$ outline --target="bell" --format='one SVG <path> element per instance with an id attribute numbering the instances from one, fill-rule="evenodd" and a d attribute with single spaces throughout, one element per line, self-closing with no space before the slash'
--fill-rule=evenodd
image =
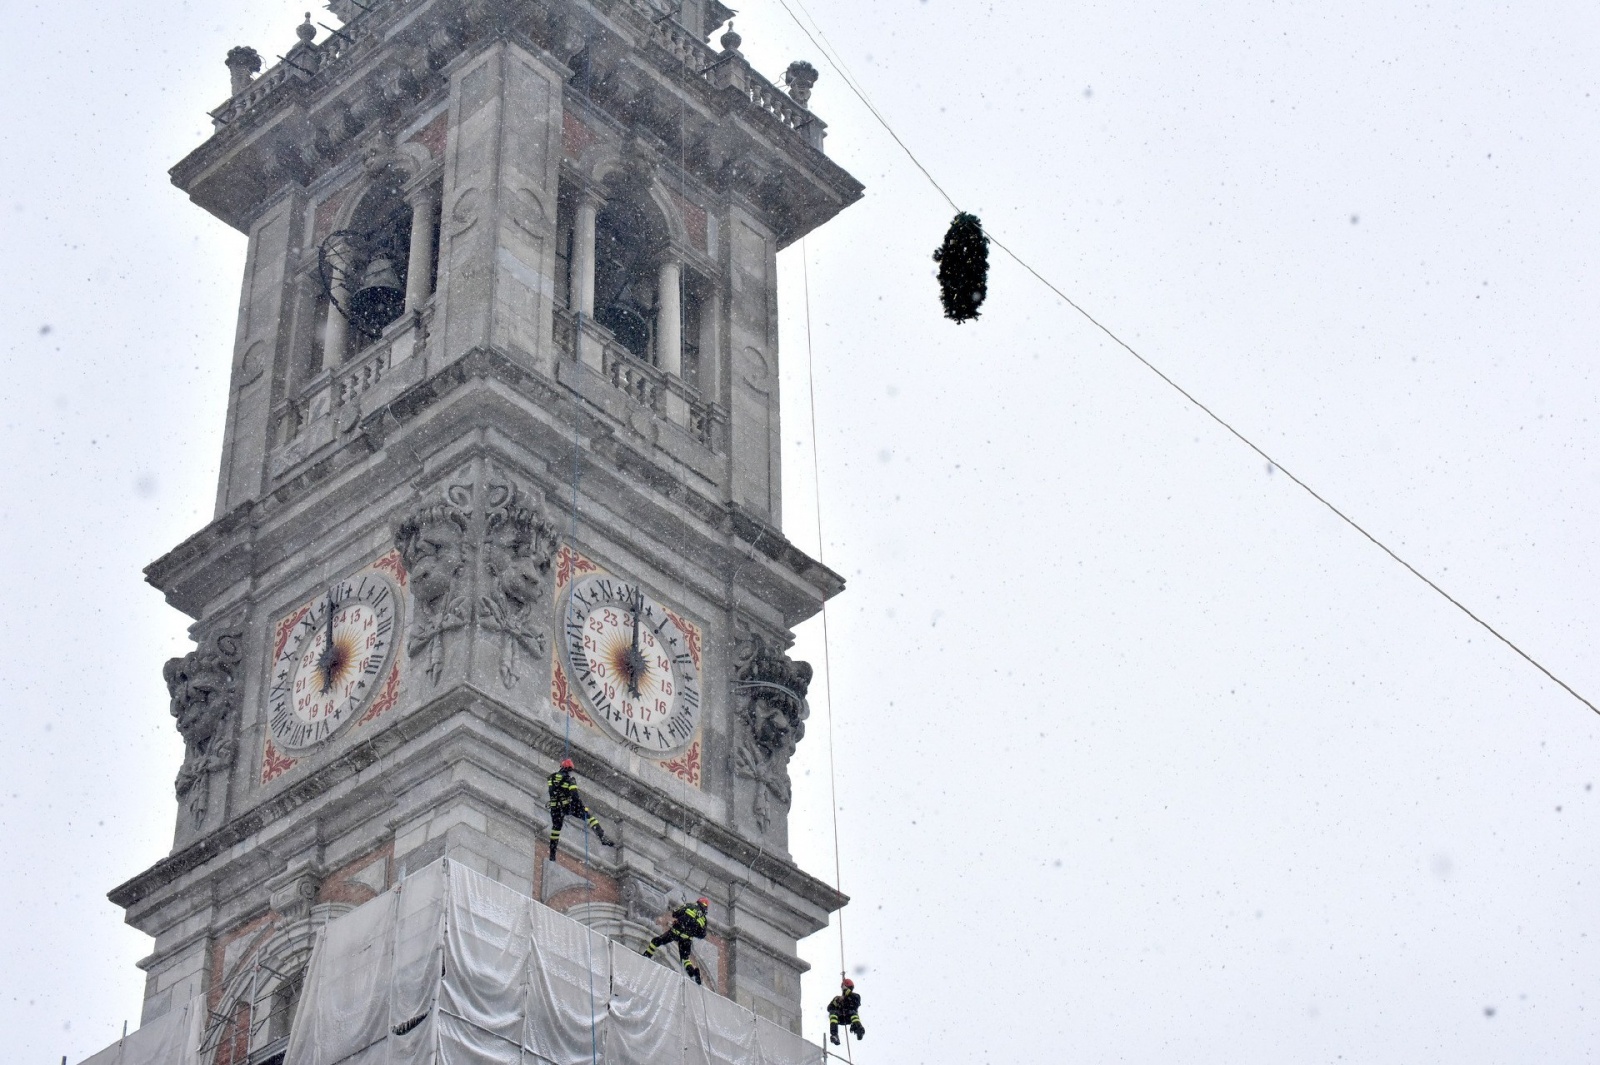
<path id="1" fill-rule="evenodd" d="M 380 335 L 385 327 L 398 318 L 404 309 L 405 295 L 394 261 L 386 255 L 378 255 L 371 260 L 364 271 L 360 286 L 350 300 L 350 321 L 362 332 L 373 337 Z"/>

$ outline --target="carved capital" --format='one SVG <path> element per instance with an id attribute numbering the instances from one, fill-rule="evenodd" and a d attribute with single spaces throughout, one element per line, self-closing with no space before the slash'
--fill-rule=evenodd
<path id="1" fill-rule="evenodd" d="M 322 883 L 321 870 L 315 864 L 302 862 L 294 865 L 287 872 L 268 884 L 270 894 L 269 901 L 271 909 L 283 917 L 286 924 L 308 917 L 315 902 Z"/>

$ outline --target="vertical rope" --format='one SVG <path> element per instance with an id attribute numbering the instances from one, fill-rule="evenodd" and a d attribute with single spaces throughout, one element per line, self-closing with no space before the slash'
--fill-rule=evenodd
<path id="1" fill-rule="evenodd" d="M 802 238 L 801 253 L 806 334 L 808 409 L 811 432 L 814 498 L 818 562 L 824 562 L 824 541 L 820 487 L 819 437 L 817 432 L 807 242 Z M 842 895 L 842 872 L 838 812 L 831 688 L 831 658 L 827 600 L 823 601 L 821 610 L 824 659 L 824 686 L 827 722 L 830 799 L 835 867 L 834 887 Z M 841 908 L 836 914 L 838 932 L 841 982 L 846 977 L 846 953 L 843 912 Z M 848 1035 L 844 1041 L 847 1059 L 852 1061 Z"/>
<path id="2" fill-rule="evenodd" d="M 578 495 L 581 476 L 580 453 L 581 432 L 575 428 L 573 437 L 571 486 L 568 539 L 568 550 L 576 552 L 576 535 L 578 516 Z M 591 1012 L 591 1065 L 598 1065 L 598 1053 L 595 1003 L 593 981 L 593 929 L 585 921 L 589 996 Z M 564 725 L 564 735 L 563 760 L 571 755 L 571 714 L 564 705 L 561 709 Z M 584 865 L 587 869 L 590 861 L 588 822 L 586 817 L 583 822 L 584 844 Z M 575 347 L 578 340 L 575 333 Z"/>
<path id="3" fill-rule="evenodd" d="M 578 522 L 578 503 L 579 483 L 581 479 L 580 452 L 581 431 L 575 428 L 573 440 L 568 540 L 568 550 L 576 552 L 576 533 Z M 562 710 L 565 725 L 564 748 L 563 758 L 569 757 L 571 749 L 570 728 L 572 714 L 563 705 Z M 581 315 L 574 325 L 574 355 L 581 340 Z"/>

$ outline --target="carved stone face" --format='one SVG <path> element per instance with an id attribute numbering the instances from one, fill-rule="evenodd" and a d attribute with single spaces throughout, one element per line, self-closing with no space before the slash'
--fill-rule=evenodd
<path id="1" fill-rule="evenodd" d="M 787 758 L 803 736 L 807 709 L 803 700 L 813 674 L 809 663 L 795 661 L 767 643 L 759 634 L 751 634 L 740 656 L 739 674 L 741 681 L 749 685 L 744 714 L 753 741 L 765 759 Z"/>
<path id="2" fill-rule="evenodd" d="M 183 658 L 170 660 L 165 671 L 170 697 L 170 709 L 180 733 L 188 744 L 202 747 L 209 742 L 220 723 L 223 694 L 230 683 L 229 673 L 215 657 L 193 652 Z"/>
<path id="3" fill-rule="evenodd" d="M 486 556 L 500 594 L 519 607 L 538 601 L 542 593 L 551 555 L 549 545 L 554 537 L 532 512 L 521 511 L 493 524 L 488 532 L 485 545 Z"/>
<path id="4" fill-rule="evenodd" d="M 464 514 L 452 507 L 440 505 L 423 509 L 402 526 L 396 538 L 396 543 L 402 554 L 414 596 L 420 602 L 431 603 L 448 592 L 454 579 L 464 565 L 464 538 L 466 530 Z"/>
<path id="5" fill-rule="evenodd" d="M 803 728 L 796 713 L 791 712 L 792 701 L 780 693 L 758 694 L 750 702 L 750 724 L 753 736 L 763 755 L 769 758 L 782 753 L 791 753 L 800 736 L 795 734 Z"/>

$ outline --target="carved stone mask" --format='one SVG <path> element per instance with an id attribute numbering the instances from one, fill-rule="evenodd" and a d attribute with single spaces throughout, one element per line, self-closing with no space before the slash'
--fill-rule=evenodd
<path id="1" fill-rule="evenodd" d="M 539 539 L 553 540 L 553 533 L 534 511 L 518 507 L 507 511 L 503 519 L 492 523 L 486 538 L 489 559 L 498 591 L 520 607 L 537 601 L 543 588 L 549 566 L 550 550 L 539 550 Z"/>
<path id="2" fill-rule="evenodd" d="M 170 709 L 180 733 L 187 743 L 202 747 L 209 742 L 223 715 L 220 696 L 229 687 L 230 674 L 215 658 L 193 652 L 182 658 L 169 661 L 164 670 L 170 697 Z"/>
<path id="3" fill-rule="evenodd" d="M 402 526 L 396 540 L 405 564 L 414 596 L 421 602 L 432 602 L 446 593 L 464 564 L 465 515 L 457 508 L 444 504 L 424 508 Z"/>

